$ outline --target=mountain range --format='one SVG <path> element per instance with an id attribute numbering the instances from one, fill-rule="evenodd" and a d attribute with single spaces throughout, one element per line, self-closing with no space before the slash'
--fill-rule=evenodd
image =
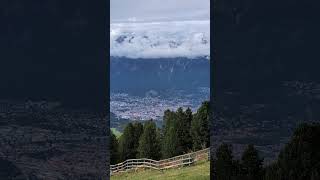
<path id="1" fill-rule="evenodd" d="M 201 57 L 192 59 L 183 57 L 179 58 L 159 58 L 155 59 L 141 58 L 137 59 L 116 57 L 112 57 L 110 63 L 110 89 L 111 95 L 110 100 L 110 110 L 119 118 L 123 118 L 133 120 L 144 120 L 151 119 L 161 120 L 164 112 L 167 109 L 175 110 L 180 107 L 189 108 L 195 110 L 200 106 L 202 101 L 209 99 L 210 75 L 210 61 L 205 57 Z"/>

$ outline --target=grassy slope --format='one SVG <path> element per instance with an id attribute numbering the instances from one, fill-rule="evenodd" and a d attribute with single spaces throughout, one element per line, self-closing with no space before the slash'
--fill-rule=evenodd
<path id="1" fill-rule="evenodd" d="M 183 168 L 175 169 L 170 169 L 162 172 L 153 170 L 148 170 L 136 172 L 129 172 L 111 176 L 111 180 L 209 180 L 210 178 L 210 163 L 211 162 L 208 161 L 204 162 L 200 162 L 192 166 Z"/>
<path id="2" fill-rule="evenodd" d="M 118 138 L 123 134 L 115 128 L 111 128 L 111 131 L 114 133 L 117 138 Z"/>

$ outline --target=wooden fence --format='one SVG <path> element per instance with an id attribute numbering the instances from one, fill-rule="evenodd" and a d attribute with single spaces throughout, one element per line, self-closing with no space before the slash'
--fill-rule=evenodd
<path id="1" fill-rule="evenodd" d="M 211 149 L 207 148 L 202 150 L 182 155 L 176 156 L 171 158 L 165 159 L 158 161 L 150 159 L 143 158 L 141 159 L 129 159 L 121 163 L 115 164 L 117 165 L 111 165 L 110 171 L 111 175 L 115 173 L 124 172 L 131 170 L 136 170 L 142 168 L 152 169 L 157 170 L 163 170 L 171 168 L 186 166 L 188 166 L 199 160 L 210 160 L 210 150 Z"/>

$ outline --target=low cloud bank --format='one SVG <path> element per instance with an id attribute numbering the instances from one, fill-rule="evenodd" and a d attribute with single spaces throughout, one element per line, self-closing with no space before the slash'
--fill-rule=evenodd
<path id="1" fill-rule="evenodd" d="M 142 58 L 171 58 L 180 57 L 193 58 L 205 56 L 210 56 L 210 21 L 173 21 L 171 22 L 141 22 L 119 23 L 115 23 L 111 24 L 110 37 L 110 53 L 113 57 Z"/>

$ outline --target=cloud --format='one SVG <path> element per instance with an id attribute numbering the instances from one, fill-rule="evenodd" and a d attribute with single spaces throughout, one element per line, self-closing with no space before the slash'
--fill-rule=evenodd
<path id="1" fill-rule="evenodd" d="M 149 22 L 113 23 L 111 24 L 110 37 L 110 50 L 111 56 L 117 57 L 138 58 L 167 58 L 182 57 L 193 58 L 201 56 L 210 56 L 210 24 L 209 20 L 204 20 L 202 21 L 181 21 L 159 22 Z"/>

